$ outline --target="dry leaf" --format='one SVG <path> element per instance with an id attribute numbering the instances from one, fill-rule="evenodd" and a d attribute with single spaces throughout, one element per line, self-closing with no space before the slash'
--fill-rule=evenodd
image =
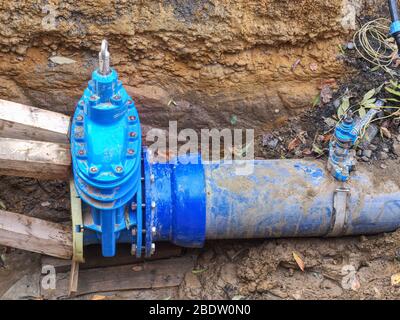
<path id="1" fill-rule="evenodd" d="M 331 140 L 332 136 L 332 134 L 325 134 L 327 135 L 323 136 L 323 138 L 322 142 L 325 143 L 329 142 Z"/>
<path id="2" fill-rule="evenodd" d="M 305 270 L 305 264 L 298 254 L 295 252 L 293 252 L 293 257 L 295 260 L 297 264 L 301 270 L 302 271 L 304 272 Z"/>
<path id="3" fill-rule="evenodd" d="M 391 282 L 392 286 L 399 287 L 400 287 L 400 273 L 399 273 L 392 275 L 391 280 Z"/>
<path id="4" fill-rule="evenodd" d="M 299 138 L 297 137 L 296 137 L 289 143 L 287 148 L 289 152 L 293 151 L 295 148 L 299 146 L 301 142 Z"/>
<path id="5" fill-rule="evenodd" d="M 387 137 L 385 138 L 391 139 L 392 136 L 389 130 L 385 127 L 380 127 L 381 135 Z"/>
<path id="6" fill-rule="evenodd" d="M 106 299 L 106 296 L 100 295 L 93 295 L 91 299 L 92 300 L 102 300 Z"/>

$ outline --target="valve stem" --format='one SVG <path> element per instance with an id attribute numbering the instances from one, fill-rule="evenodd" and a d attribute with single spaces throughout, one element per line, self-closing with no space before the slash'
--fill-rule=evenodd
<path id="1" fill-rule="evenodd" d="M 99 73 L 103 75 L 108 75 L 110 72 L 110 54 L 108 50 L 108 44 L 107 40 L 103 39 L 101 45 L 101 49 L 99 53 Z"/>

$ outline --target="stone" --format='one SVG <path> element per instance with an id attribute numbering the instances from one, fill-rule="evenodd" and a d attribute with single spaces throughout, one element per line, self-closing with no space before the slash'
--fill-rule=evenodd
<path id="1" fill-rule="evenodd" d="M 200 282 L 197 276 L 190 271 L 185 274 L 185 278 L 184 279 L 186 288 L 191 289 L 198 289 L 202 287 Z"/>
<path id="2" fill-rule="evenodd" d="M 237 274 L 236 265 L 232 263 L 227 263 L 222 266 L 220 274 L 221 279 L 226 283 L 230 284 L 234 286 L 237 285 L 238 280 L 237 278 Z"/>
<path id="3" fill-rule="evenodd" d="M 273 150 L 277 147 L 279 140 L 272 135 L 273 134 L 268 133 L 263 135 L 262 140 L 263 147 L 267 147 Z"/>
<path id="4" fill-rule="evenodd" d="M 337 122 L 337 121 L 331 118 L 324 118 L 324 121 L 327 126 L 331 128 L 331 127 L 335 127 Z"/>
<path id="5" fill-rule="evenodd" d="M 372 154 L 372 151 L 368 149 L 362 151 L 364 152 L 362 153 L 363 157 L 371 158 Z"/>
<path id="6" fill-rule="evenodd" d="M 389 156 L 386 152 L 380 151 L 382 152 L 378 152 L 377 156 L 379 160 L 386 160 L 390 157 Z"/>
<path id="7" fill-rule="evenodd" d="M 399 156 L 400 156 L 400 143 L 394 143 L 393 146 L 393 153 Z"/>
<path id="8" fill-rule="evenodd" d="M 56 64 L 61 65 L 68 64 L 72 64 L 76 62 L 75 60 L 66 57 L 60 56 L 53 56 L 49 58 L 50 61 Z"/>
<path id="9" fill-rule="evenodd" d="M 348 42 L 346 46 L 347 49 L 350 50 L 354 50 L 355 48 L 355 46 L 353 42 Z"/>
<path id="10" fill-rule="evenodd" d="M 361 139 L 359 147 L 362 149 L 366 149 L 369 145 L 374 139 L 377 135 L 379 131 L 378 127 L 374 124 L 370 124 L 365 131 L 365 133 L 362 139 Z"/>

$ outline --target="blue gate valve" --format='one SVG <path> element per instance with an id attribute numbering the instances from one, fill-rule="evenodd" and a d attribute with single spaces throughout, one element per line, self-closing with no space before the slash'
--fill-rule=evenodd
<path id="1" fill-rule="evenodd" d="M 110 67 L 110 58 L 107 42 L 103 40 L 99 57 L 99 68 L 93 72 L 92 78 L 77 105 L 71 127 L 71 148 L 75 186 L 78 194 L 90 212 L 89 220 L 84 222 L 85 238 L 95 237 L 102 242 L 102 252 L 104 256 L 114 256 L 118 239 L 122 236 L 127 236 L 132 244 L 142 247 L 142 232 L 135 232 L 131 230 L 142 230 L 142 220 L 141 155 L 141 131 L 138 114 L 133 101 L 122 85 L 115 70 Z M 136 255 L 141 256 L 141 250 L 136 250 Z"/>

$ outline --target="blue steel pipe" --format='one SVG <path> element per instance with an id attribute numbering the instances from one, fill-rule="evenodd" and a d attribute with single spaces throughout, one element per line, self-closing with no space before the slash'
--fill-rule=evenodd
<path id="1" fill-rule="evenodd" d="M 206 239 L 233 239 L 328 236 L 371 234 L 393 231 L 400 227 L 400 188 L 396 181 L 379 181 L 369 170 L 361 169 L 355 173 L 350 182 L 342 183 L 335 180 L 325 168 L 325 164 L 318 161 L 290 160 L 262 160 L 254 161 L 254 173 L 241 176 L 236 174 L 236 167 L 234 163 L 179 164 L 181 159 L 169 164 L 161 163 L 150 164 L 146 173 L 154 174 L 154 180 L 146 190 L 146 203 L 154 202 L 156 205 L 147 216 L 158 231 L 154 241 L 171 241 L 177 245 L 191 247 L 201 247 Z M 335 208 L 335 195 L 338 191 L 345 190 L 343 220 L 339 221 L 337 216 L 340 205 Z M 197 157 L 192 154 L 191 159 Z"/>

